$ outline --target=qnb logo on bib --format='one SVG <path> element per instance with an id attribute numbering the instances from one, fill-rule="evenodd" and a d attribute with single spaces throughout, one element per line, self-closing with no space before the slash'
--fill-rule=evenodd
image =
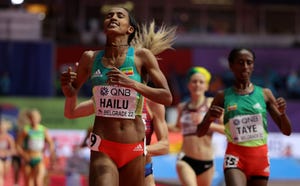
<path id="1" fill-rule="evenodd" d="M 229 120 L 230 126 L 230 130 L 232 135 L 232 139 L 236 142 L 243 142 L 253 140 L 263 139 L 264 135 L 264 130 L 263 126 L 262 117 L 260 114 L 256 114 L 252 115 L 245 115 L 237 116 Z"/>
<path id="2" fill-rule="evenodd" d="M 117 86 L 97 86 L 93 88 L 94 97 L 96 105 L 96 116 L 111 117 L 120 118 L 133 119 L 135 118 L 136 102 L 137 97 L 137 93 L 135 90 L 128 88 Z"/>
<path id="3" fill-rule="evenodd" d="M 108 95 L 109 91 L 107 87 L 104 87 L 100 89 L 100 93 L 103 97 L 104 96 Z"/>

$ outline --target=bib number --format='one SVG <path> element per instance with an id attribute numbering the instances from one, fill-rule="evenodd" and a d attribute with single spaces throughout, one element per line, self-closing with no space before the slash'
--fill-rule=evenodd
<path id="1" fill-rule="evenodd" d="M 239 158 L 231 155 L 226 155 L 224 159 L 224 167 L 227 168 L 236 168 L 238 164 Z"/>
<path id="2" fill-rule="evenodd" d="M 87 142 L 89 148 L 94 151 L 99 151 L 99 147 L 101 143 L 101 139 L 100 136 L 97 135 L 93 133 L 90 133 L 89 140 Z"/>

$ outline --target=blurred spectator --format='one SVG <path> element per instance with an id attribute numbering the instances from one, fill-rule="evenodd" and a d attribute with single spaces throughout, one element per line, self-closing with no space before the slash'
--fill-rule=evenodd
<path id="1" fill-rule="evenodd" d="M 5 72 L 2 73 L 0 79 L 0 95 L 8 95 L 10 92 L 10 87 L 11 81 L 9 75 L 9 73 L 5 71 Z"/>
<path id="2" fill-rule="evenodd" d="M 293 155 L 292 147 L 291 144 L 287 144 L 284 149 L 283 156 L 286 157 L 292 157 Z"/>
<path id="3" fill-rule="evenodd" d="M 84 158 L 89 164 L 90 156 L 90 150 L 88 146 L 90 135 L 91 131 L 92 133 L 93 127 L 94 126 L 91 126 L 87 128 L 86 133 L 86 134 L 80 145 L 81 151 L 81 157 Z"/>
<path id="4" fill-rule="evenodd" d="M 272 68 L 268 68 L 267 72 L 266 73 L 264 79 L 265 77 L 265 80 L 264 85 L 261 85 L 266 87 L 268 88 L 272 91 L 275 97 L 278 97 L 279 95 L 278 90 L 279 88 L 277 82 L 280 82 L 280 77 L 277 71 Z"/>
<path id="5" fill-rule="evenodd" d="M 292 98 L 299 98 L 300 96 L 300 81 L 299 76 L 297 72 L 298 71 L 292 70 L 288 76 L 287 79 L 286 83 L 287 83 L 288 96 Z"/>
<path id="6" fill-rule="evenodd" d="M 75 145 L 73 148 L 73 154 L 67 160 L 65 172 L 66 174 L 66 186 L 82 186 L 81 180 L 81 176 L 84 175 L 88 175 L 89 162 L 87 162 L 81 155 L 81 153 L 80 149 L 81 149 L 80 145 Z"/>

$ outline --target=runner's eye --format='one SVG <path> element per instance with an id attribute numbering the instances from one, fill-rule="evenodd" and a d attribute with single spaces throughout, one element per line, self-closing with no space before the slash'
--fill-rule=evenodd
<path id="1" fill-rule="evenodd" d="M 118 18 L 122 18 L 126 16 L 122 13 L 119 13 L 117 14 Z"/>

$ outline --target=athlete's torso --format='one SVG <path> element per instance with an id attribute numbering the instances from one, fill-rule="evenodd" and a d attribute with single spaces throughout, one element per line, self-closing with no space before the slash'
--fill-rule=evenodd
<path id="1" fill-rule="evenodd" d="M 0 151 L 7 150 L 10 148 L 9 143 L 8 135 L 0 135 Z"/>
<path id="2" fill-rule="evenodd" d="M 93 96 L 95 101 L 96 111 L 95 109 L 96 116 L 108 117 L 128 119 L 134 119 L 136 115 L 141 115 L 143 102 L 143 97 L 133 89 L 119 86 L 108 85 L 107 82 L 108 78 L 106 74 L 112 69 L 104 66 L 102 62 L 102 58 L 104 54 L 104 51 L 100 51 L 96 57 L 93 64 L 91 77 L 93 89 Z M 142 83 L 142 78 L 135 66 L 134 59 L 134 47 L 129 47 L 125 60 L 121 66 L 117 68 L 129 77 L 129 78 Z"/>
<path id="3" fill-rule="evenodd" d="M 198 108 L 192 109 L 189 108 L 189 102 L 186 103 L 183 107 L 180 117 L 180 121 L 182 129 L 182 132 L 183 136 L 196 135 L 197 127 L 197 126 L 199 123 L 203 118 L 208 110 L 207 100 L 205 100 L 202 105 L 201 104 Z"/>
<path id="4" fill-rule="evenodd" d="M 102 85 L 107 85 L 107 75 L 106 75 L 111 69 L 104 66 L 102 62 L 102 58 L 104 55 L 105 50 L 100 50 L 102 51 L 99 51 L 94 60 L 92 67 L 91 76 L 92 84 L 93 86 Z M 119 67 L 118 68 L 123 72 L 131 79 L 133 79 L 139 82 L 143 81 L 142 80 L 142 79 L 136 68 L 134 61 L 134 53 L 135 51 L 133 47 L 129 47 L 128 50 L 124 63 Z"/>
<path id="5" fill-rule="evenodd" d="M 258 86 L 254 86 L 254 90 L 250 94 L 242 95 L 236 94 L 233 88 L 229 88 L 224 91 L 224 107 L 225 111 L 224 115 L 225 133 L 228 141 L 239 145 L 246 146 L 258 146 L 263 145 L 267 143 L 267 115 L 266 104 L 264 98 L 263 89 Z"/>
<path id="6" fill-rule="evenodd" d="M 181 110 L 180 121 L 182 129 L 183 141 L 182 148 L 182 152 L 184 152 L 186 156 L 199 160 L 212 160 L 213 156 L 212 141 L 212 132 L 208 130 L 208 133 L 202 137 L 201 138 L 196 135 L 197 127 L 197 126 L 202 120 L 208 110 L 209 106 L 208 105 L 208 98 L 205 98 L 205 99 L 201 105 L 197 108 L 191 109 L 189 107 L 189 102 L 186 103 Z"/>
<path id="7" fill-rule="evenodd" d="M 93 89 L 93 96 L 95 104 L 95 113 L 96 115 L 94 123 L 93 132 L 102 138 L 116 142 L 125 143 L 131 143 L 139 141 L 144 138 L 145 128 L 141 118 L 143 101 L 143 97 L 138 93 L 132 89 L 124 87 L 108 85 L 107 82 L 108 77 L 106 75 L 111 69 L 104 66 L 102 60 L 105 51 L 100 51 L 95 58 L 93 62 L 91 74 L 91 78 Z M 127 55 L 123 64 L 118 69 L 125 73 L 129 78 L 142 83 L 142 78 L 137 69 L 134 60 L 135 57 L 134 52 L 134 48 L 130 47 L 128 50 Z"/>
<path id="8" fill-rule="evenodd" d="M 29 125 L 24 126 L 24 129 L 27 135 L 25 141 L 25 149 L 29 150 L 27 151 L 39 152 L 43 151 L 43 150 L 45 146 L 45 128 L 44 126 L 40 124 L 36 129 L 34 129 Z"/>
<path id="9" fill-rule="evenodd" d="M 1 134 L 0 137 L 0 158 L 3 158 L 1 159 L 6 160 L 8 156 L 9 156 L 7 152 L 11 150 L 13 147 L 10 146 L 10 142 L 9 141 L 10 135 L 8 134 Z"/>

